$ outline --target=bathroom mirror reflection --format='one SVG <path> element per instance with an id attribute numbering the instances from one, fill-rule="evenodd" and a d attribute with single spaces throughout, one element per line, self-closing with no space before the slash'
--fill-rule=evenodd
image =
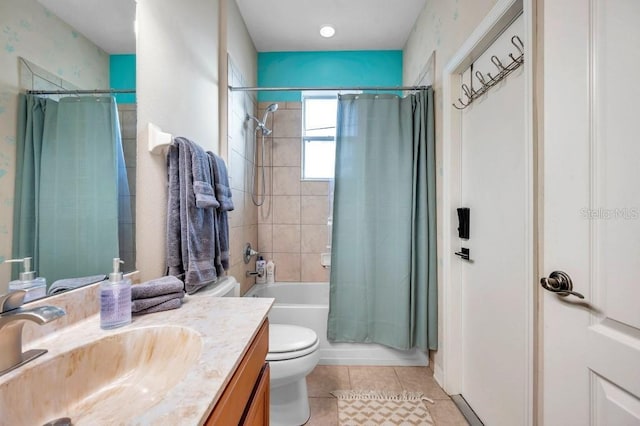
<path id="1" fill-rule="evenodd" d="M 31 270 L 46 280 L 47 290 L 34 291 L 34 296 L 53 294 L 101 280 L 101 276 L 110 272 L 113 257 L 124 259 L 123 272 L 135 270 L 136 134 L 134 0 L 89 0 L 79 3 L 72 0 L 5 0 L 0 5 L 0 18 L 5 38 L 0 58 L 0 262 L 14 258 L 31 258 Z M 23 266 L 18 263 L 0 263 L 0 294 L 8 292 L 10 282 L 18 289 L 20 278 L 31 279 L 31 274 L 20 276 Z M 64 93 L 47 94 L 40 91 Z M 96 91 L 88 94 L 77 91 Z"/>

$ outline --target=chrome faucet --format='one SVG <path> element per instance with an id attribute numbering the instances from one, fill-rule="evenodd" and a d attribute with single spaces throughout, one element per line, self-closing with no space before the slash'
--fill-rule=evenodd
<path id="1" fill-rule="evenodd" d="M 27 291 L 21 290 L 17 290 L 4 295 L 0 296 L 0 376 L 30 361 L 47 352 L 47 349 L 34 349 L 22 353 L 22 331 L 26 320 L 32 321 L 40 325 L 48 323 L 66 314 L 64 310 L 53 306 L 44 306 L 27 309 L 21 308 Z"/>

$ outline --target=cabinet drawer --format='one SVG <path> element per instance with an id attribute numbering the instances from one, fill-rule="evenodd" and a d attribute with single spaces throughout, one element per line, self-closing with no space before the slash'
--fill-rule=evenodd
<path id="1" fill-rule="evenodd" d="M 232 377 L 230 381 L 206 422 L 206 426 L 213 425 L 235 425 L 239 424 L 247 406 L 250 402 L 253 392 L 263 368 L 268 350 L 268 320 L 265 320 L 244 357 Z"/>

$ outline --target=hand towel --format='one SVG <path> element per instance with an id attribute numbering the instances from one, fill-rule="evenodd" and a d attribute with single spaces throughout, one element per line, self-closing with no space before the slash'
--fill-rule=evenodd
<path id="1" fill-rule="evenodd" d="M 184 291 L 172 293 L 164 295 L 148 298 L 136 299 L 132 300 L 131 310 L 134 313 L 144 310 L 163 303 L 175 298 L 182 299 L 184 296 Z"/>
<path id="2" fill-rule="evenodd" d="M 166 276 L 157 279 L 151 280 L 141 284 L 133 285 L 131 288 L 132 300 L 151 298 L 184 291 L 184 284 L 177 278 L 173 276 Z"/>
<path id="3" fill-rule="evenodd" d="M 75 289 L 87 285 L 103 281 L 108 277 L 103 274 L 101 275 L 96 275 L 83 277 L 63 279 L 53 282 L 47 291 L 47 295 L 52 295 L 61 293 L 65 291 Z"/>
<path id="4" fill-rule="evenodd" d="M 217 200 L 213 185 L 213 177 L 209 157 L 205 151 L 199 146 L 191 141 L 185 139 L 184 142 L 189 143 L 189 147 L 191 152 L 191 172 L 193 179 L 193 190 L 195 195 L 196 207 L 201 208 L 210 208 L 217 209 L 220 205 L 218 200 Z"/>
<path id="5" fill-rule="evenodd" d="M 169 310 L 180 308 L 182 303 L 182 299 L 178 298 L 174 298 L 165 302 L 137 312 L 135 312 L 135 315 L 140 315 Z"/>
<path id="6" fill-rule="evenodd" d="M 208 151 L 207 154 L 212 161 L 210 161 L 213 177 L 213 185 L 215 189 L 215 196 L 220 205 L 219 209 L 222 211 L 231 211 L 235 209 L 232 200 L 232 195 L 230 187 L 226 165 L 223 159 L 212 152 Z"/>
<path id="7" fill-rule="evenodd" d="M 231 191 L 229 187 L 229 183 L 227 169 L 223 159 L 211 152 L 207 152 L 210 162 L 213 174 L 213 179 L 216 197 L 220 205 L 216 212 L 216 218 L 217 238 L 215 263 L 218 276 L 223 276 L 225 271 L 229 269 L 229 238 L 228 211 L 234 210 Z"/>

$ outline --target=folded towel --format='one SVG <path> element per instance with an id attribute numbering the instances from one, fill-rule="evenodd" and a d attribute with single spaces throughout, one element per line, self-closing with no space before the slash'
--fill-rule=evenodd
<path id="1" fill-rule="evenodd" d="M 141 284 L 133 285 L 131 290 L 132 300 L 151 298 L 184 291 L 184 284 L 177 278 L 173 276 L 166 276 L 160 278 L 151 280 Z"/>
<path id="2" fill-rule="evenodd" d="M 47 292 L 48 295 L 52 295 L 61 293 L 65 291 L 75 289 L 87 285 L 99 282 L 104 280 L 108 277 L 103 274 L 101 275 L 96 275 L 83 277 L 73 278 L 64 279 L 58 280 L 52 283 Z"/>
<path id="3" fill-rule="evenodd" d="M 201 181 L 194 181 L 193 186 L 196 202 L 196 206 L 199 208 L 218 208 L 220 205 L 215 197 L 214 191 L 210 183 Z"/>
<path id="4" fill-rule="evenodd" d="M 134 313 L 156 306 L 175 298 L 182 299 L 184 296 L 184 291 L 172 293 L 165 295 L 148 298 L 136 299 L 132 300 L 131 310 Z"/>
<path id="5" fill-rule="evenodd" d="M 209 157 L 213 176 L 213 185 L 215 189 L 215 196 L 220 205 L 219 210 L 224 211 L 231 211 L 235 209 L 232 200 L 232 195 L 229 183 L 228 174 L 224 160 L 220 157 L 209 151 L 207 153 Z"/>
<path id="6" fill-rule="evenodd" d="M 135 312 L 136 315 L 140 315 L 169 310 L 180 308 L 182 303 L 182 298 L 174 298 L 165 302 L 137 312 Z"/>

